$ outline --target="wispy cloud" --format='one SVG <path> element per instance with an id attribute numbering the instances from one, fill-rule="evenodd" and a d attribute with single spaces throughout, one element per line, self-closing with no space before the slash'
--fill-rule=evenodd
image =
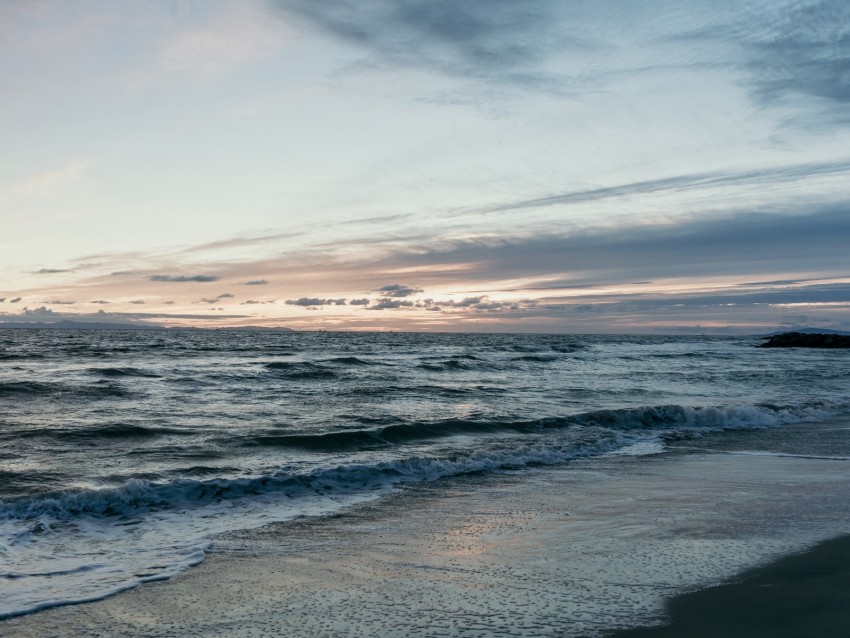
<path id="1" fill-rule="evenodd" d="M 461 240 L 441 243 L 434 247 L 416 246 L 409 251 L 397 253 L 371 266 L 388 269 L 420 268 L 423 285 L 438 283 L 446 277 L 464 281 L 508 280 L 524 277 L 558 277 L 582 285 L 629 278 L 656 280 L 660 278 L 718 275 L 734 273 L 746 277 L 759 273 L 797 269 L 807 272 L 831 272 L 846 261 L 842 257 L 850 240 L 850 218 L 846 206 L 835 205 L 807 215 L 786 215 L 755 213 L 687 220 L 660 225 L 625 225 L 560 235 L 555 234 Z"/>
<path id="2" fill-rule="evenodd" d="M 192 282 L 198 282 L 205 283 L 219 281 L 222 277 L 213 275 L 175 275 L 160 274 L 148 276 L 148 280 L 156 282 L 175 282 L 179 283 Z M 116 275 L 121 273 L 112 273 Z"/>
<path id="3" fill-rule="evenodd" d="M 185 254 L 207 252 L 253 247 L 270 244 L 284 240 L 290 240 L 304 234 L 300 232 L 286 232 L 261 235 L 233 237 L 195 245 L 176 251 L 176 254 Z"/>
<path id="4" fill-rule="evenodd" d="M 12 193 L 25 196 L 40 195 L 44 194 L 48 191 L 64 186 L 79 179 L 89 166 L 89 160 L 75 160 L 59 168 L 46 171 L 26 178 L 12 187 Z"/>
<path id="5" fill-rule="evenodd" d="M 850 6 L 845 0 L 786 0 L 743 3 L 709 0 L 651 5 L 608 0 L 565 2 L 550 0 L 463 2 L 452 0 L 275 0 L 275 6 L 336 38 L 361 49 L 374 69 L 403 67 L 425 69 L 464 80 L 532 89 L 574 96 L 619 82 L 624 76 L 668 70 L 724 69 L 730 78 L 737 76 L 760 104 L 785 107 L 802 96 L 811 100 L 804 113 L 813 122 L 850 122 L 845 106 L 850 100 L 850 81 L 847 77 Z M 458 97 L 429 96 L 427 100 L 457 103 Z"/>
<path id="6" fill-rule="evenodd" d="M 29 318 L 47 318 L 51 321 L 62 320 L 66 319 L 80 321 L 111 321 L 115 320 L 122 321 L 152 320 L 173 321 L 179 320 L 212 321 L 246 319 L 250 315 L 238 314 L 224 314 L 220 313 L 208 314 L 150 312 L 146 313 L 136 312 L 108 312 L 101 310 L 94 313 L 70 313 L 58 312 L 44 306 L 33 308 L 24 308 L 18 313 L 10 313 L 0 312 L 0 318 L 9 321 L 14 321 L 22 317 Z"/>
<path id="7" fill-rule="evenodd" d="M 383 296 L 396 298 L 401 297 L 407 297 L 424 291 L 420 288 L 403 284 L 390 284 L 378 288 L 378 292 Z"/>
<path id="8" fill-rule="evenodd" d="M 368 307 L 369 310 L 376 310 L 376 311 L 388 309 L 396 309 L 408 307 L 414 307 L 415 303 L 412 301 L 401 299 L 384 298 L 369 306 Z"/>
<path id="9" fill-rule="evenodd" d="M 537 0 L 519 3 L 512 0 L 490 0 L 486 2 L 458 2 L 454 0 L 329 0 L 321 2 L 306 0 L 279 0 L 275 3 L 291 15 L 299 16 L 315 26 L 345 41 L 362 47 L 373 54 L 380 64 L 430 68 L 449 75 L 495 79 L 518 84 L 538 85 L 547 80 L 539 64 L 556 41 L 562 46 L 585 45 L 588 36 L 566 35 L 554 29 L 560 3 L 553 0 Z"/>
<path id="10" fill-rule="evenodd" d="M 774 103 L 799 94 L 822 100 L 825 113 L 833 121 L 850 122 L 847 106 L 850 101 L 850 45 L 850 4 L 842 0 L 810 0 L 798 3 L 777 15 L 760 30 L 749 35 L 744 43 L 748 57 L 747 61 L 758 96 L 766 103 Z"/>
<path id="11" fill-rule="evenodd" d="M 223 299 L 229 299 L 234 298 L 234 295 L 229 293 L 223 293 L 211 298 L 201 298 L 200 303 L 214 304 L 219 303 Z"/>
<path id="12" fill-rule="evenodd" d="M 850 158 L 835 161 L 806 163 L 764 168 L 740 172 L 712 172 L 687 174 L 593 189 L 568 191 L 531 199 L 502 203 L 474 209 L 476 213 L 500 212 L 598 201 L 613 198 L 664 192 L 680 192 L 709 189 L 716 187 L 740 185 L 763 186 L 774 184 L 787 184 L 792 181 L 808 179 L 813 177 L 850 174 Z M 463 215 L 473 211 L 462 211 Z"/>
<path id="13" fill-rule="evenodd" d="M 319 307 L 329 305 L 333 305 L 340 306 L 345 305 L 346 301 L 344 298 L 333 299 L 319 298 L 315 298 L 301 297 L 303 298 L 286 300 L 284 304 L 305 307 Z"/>

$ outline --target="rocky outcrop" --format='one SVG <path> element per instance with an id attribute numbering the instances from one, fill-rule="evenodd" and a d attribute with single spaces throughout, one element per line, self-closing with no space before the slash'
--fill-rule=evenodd
<path id="1" fill-rule="evenodd" d="M 780 347 L 832 348 L 850 348 L 850 336 L 845 335 L 814 333 L 789 332 L 767 337 L 765 342 L 756 346 L 765 348 Z"/>

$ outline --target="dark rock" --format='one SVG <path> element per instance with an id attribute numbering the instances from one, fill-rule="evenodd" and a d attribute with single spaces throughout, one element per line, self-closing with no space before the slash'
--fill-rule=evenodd
<path id="1" fill-rule="evenodd" d="M 833 334 L 789 332 L 773 336 L 765 337 L 766 341 L 756 347 L 795 347 L 818 348 L 850 348 L 850 336 Z"/>

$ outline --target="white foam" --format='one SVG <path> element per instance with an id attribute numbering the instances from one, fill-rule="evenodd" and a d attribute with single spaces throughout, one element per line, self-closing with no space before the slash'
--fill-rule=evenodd
<path id="1" fill-rule="evenodd" d="M 434 480 L 447 476 L 505 468 L 559 464 L 573 459 L 610 454 L 637 456 L 663 452 L 663 438 L 667 433 L 771 426 L 818 419 L 847 409 L 844 405 L 823 403 L 789 407 L 735 405 L 715 408 L 668 406 L 597 412 L 559 420 L 560 425 L 541 421 L 540 433 L 488 439 L 476 447 L 433 449 L 427 456 L 415 456 L 415 446 L 373 457 L 373 462 L 346 463 L 309 470 L 282 469 L 269 475 L 202 481 L 184 479 L 166 485 L 136 480 L 115 488 L 62 494 L 24 502 L 0 503 L 0 550 L 5 578 L 0 579 L 0 617 L 33 611 L 44 607 L 96 599 L 151 580 L 167 578 L 202 561 L 214 535 L 304 516 L 324 515 L 375 498 L 402 483 Z"/>

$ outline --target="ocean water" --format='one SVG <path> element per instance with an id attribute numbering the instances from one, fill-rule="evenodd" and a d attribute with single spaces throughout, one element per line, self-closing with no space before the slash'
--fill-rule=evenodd
<path id="1" fill-rule="evenodd" d="M 733 440 L 757 428 L 781 440 L 784 426 L 850 415 L 850 352 L 796 349 L 757 349 L 757 338 L 693 337 L 227 332 L 0 330 L 0 619 L 57 605 L 98 599 L 143 582 L 167 578 L 203 560 L 216 534 L 302 517 L 332 513 L 386 495 L 402 485 L 469 473 L 517 471 L 613 454 L 643 456 L 661 453 L 668 444 L 719 432 Z"/>

